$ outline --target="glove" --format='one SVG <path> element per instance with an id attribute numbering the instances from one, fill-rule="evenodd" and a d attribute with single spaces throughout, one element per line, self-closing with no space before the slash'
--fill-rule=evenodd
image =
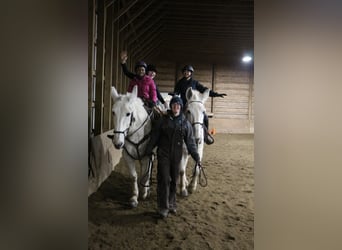
<path id="1" fill-rule="evenodd" d="M 225 98 L 223 97 L 227 95 L 224 93 L 221 94 L 217 93 L 216 96 L 218 97 L 220 97 Z"/>
<path id="2" fill-rule="evenodd" d="M 150 108 L 154 108 L 156 105 L 156 103 L 152 101 L 147 101 L 148 103 L 148 107 Z"/>

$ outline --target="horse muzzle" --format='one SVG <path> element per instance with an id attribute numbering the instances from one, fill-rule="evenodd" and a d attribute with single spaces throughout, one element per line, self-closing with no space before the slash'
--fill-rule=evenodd
<path id="1" fill-rule="evenodd" d="M 117 149 L 121 149 L 124 145 L 124 143 L 122 142 L 118 142 L 120 143 L 114 143 L 115 148 Z"/>

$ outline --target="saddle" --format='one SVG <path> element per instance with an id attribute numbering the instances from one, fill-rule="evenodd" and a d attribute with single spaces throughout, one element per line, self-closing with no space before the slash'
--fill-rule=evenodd
<path id="1" fill-rule="evenodd" d="M 148 114 L 149 114 L 152 121 L 152 122 L 160 119 L 163 115 L 164 114 L 162 110 L 161 110 L 156 106 L 150 107 L 146 105 L 144 105 L 144 107 Z"/>

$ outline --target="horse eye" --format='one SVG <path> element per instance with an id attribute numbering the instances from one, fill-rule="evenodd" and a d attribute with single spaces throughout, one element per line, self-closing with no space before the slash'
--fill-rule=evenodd
<path id="1" fill-rule="evenodd" d="M 126 113 L 127 118 L 129 115 L 130 117 L 130 113 Z"/>
<path id="2" fill-rule="evenodd" d="M 115 116 L 115 112 L 112 112 L 112 115 Z"/>
<path id="3" fill-rule="evenodd" d="M 188 110 L 187 113 L 190 114 L 192 113 Z"/>

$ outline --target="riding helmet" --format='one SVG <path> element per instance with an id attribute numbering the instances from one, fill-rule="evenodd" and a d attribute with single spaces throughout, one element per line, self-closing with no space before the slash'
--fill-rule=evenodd
<path id="1" fill-rule="evenodd" d="M 157 71 L 156 66 L 152 64 L 148 64 L 146 70 L 146 72 L 152 71 L 156 73 L 157 73 Z"/>
<path id="2" fill-rule="evenodd" d="M 146 71 L 147 65 L 144 61 L 138 61 L 137 63 L 136 61 L 135 68 L 136 71 L 138 67 L 144 67 Z"/>
<path id="3" fill-rule="evenodd" d="M 172 104 L 176 103 L 180 104 L 181 108 L 183 108 L 183 103 L 182 99 L 178 96 L 174 96 L 170 101 L 170 106 L 171 108 Z"/>
<path id="4" fill-rule="evenodd" d="M 182 68 L 182 72 L 184 72 L 186 70 L 191 71 L 193 73 L 194 72 L 194 68 L 190 65 L 186 65 Z"/>

